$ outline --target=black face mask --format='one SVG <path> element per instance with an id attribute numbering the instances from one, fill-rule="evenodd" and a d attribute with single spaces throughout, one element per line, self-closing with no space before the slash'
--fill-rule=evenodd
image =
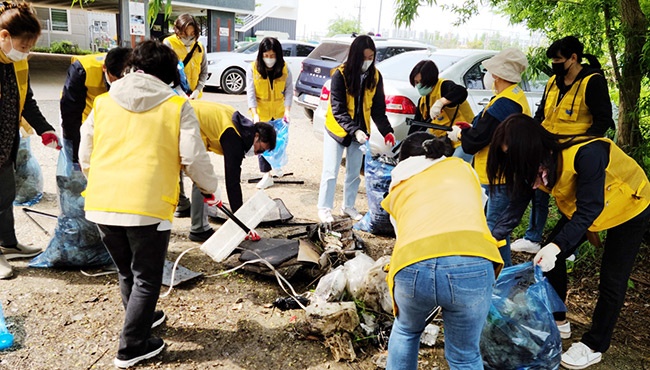
<path id="1" fill-rule="evenodd" d="M 565 62 L 551 63 L 551 67 L 554 74 L 558 77 L 565 77 L 568 71 L 568 67 L 567 69 L 564 68 L 564 64 L 566 61 Z"/>

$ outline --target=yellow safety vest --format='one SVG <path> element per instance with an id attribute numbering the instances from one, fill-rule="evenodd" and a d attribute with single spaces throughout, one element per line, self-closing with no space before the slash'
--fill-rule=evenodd
<path id="1" fill-rule="evenodd" d="M 223 155 L 223 150 L 220 142 L 220 138 L 224 131 L 229 128 L 234 128 L 238 135 L 240 134 L 232 120 L 233 115 L 236 111 L 234 107 L 227 105 L 213 102 L 198 100 L 191 100 L 190 103 L 194 109 L 200 125 L 201 136 L 206 149 L 220 155 Z"/>
<path id="2" fill-rule="evenodd" d="M 576 185 L 577 175 L 574 165 L 576 155 L 579 149 L 589 143 L 599 140 L 609 143 L 610 147 L 609 163 L 605 170 L 606 174 L 604 198 L 605 204 L 601 213 L 589 228 L 589 231 L 599 231 L 606 230 L 619 225 L 635 217 L 648 207 L 650 203 L 650 188 L 648 184 L 648 179 L 643 170 L 636 161 L 623 152 L 614 142 L 606 138 L 598 138 L 587 142 L 574 145 L 562 151 L 558 164 L 557 170 L 558 180 L 551 190 L 542 187 L 541 189 L 553 195 L 559 210 L 570 219 L 576 210 Z"/>
<path id="3" fill-rule="evenodd" d="M 449 127 L 455 122 L 472 122 L 474 114 L 469 103 L 465 101 L 453 108 L 448 106 L 443 107 L 440 115 L 437 119 L 433 119 L 433 117 L 429 117 L 430 105 L 432 105 L 442 97 L 441 92 L 441 86 L 445 79 L 439 79 L 432 91 L 428 96 L 419 98 L 418 107 L 423 119 L 432 118 L 431 123 Z M 438 137 L 442 137 L 447 135 L 447 131 L 431 129 L 427 131 Z M 460 141 L 453 143 L 454 149 L 462 144 Z"/>
<path id="4" fill-rule="evenodd" d="M 282 72 L 282 76 L 274 79 L 272 88 L 268 78 L 264 78 L 258 71 L 256 66 L 256 62 L 252 62 L 251 66 L 253 75 L 253 79 L 257 104 L 257 113 L 262 121 L 266 122 L 274 119 L 278 119 L 284 117 L 284 93 L 286 86 L 286 80 L 288 76 L 288 70 L 285 62 Z"/>
<path id="5" fill-rule="evenodd" d="M 373 88 L 364 88 L 363 105 L 363 114 L 366 127 L 366 131 L 369 135 L 371 131 L 370 117 L 372 101 L 376 92 L 376 88 L 379 78 L 379 72 L 375 68 L 375 73 L 373 77 L 375 81 Z M 325 126 L 327 130 L 336 136 L 344 139 L 348 134 L 336 120 L 333 114 L 331 104 L 331 95 L 326 116 Z M 346 85 L 346 100 L 347 110 L 350 116 L 354 121 L 355 117 L 355 101 L 356 97 L 348 93 L 347 82 L 345 79 L 344 70 L 344 65 L 342 65 L 332 70 L 332 76 L 337 69 L 341 74 Z"/>
<path id="6" fill-rule="evenodd" d="M 190 61 L 183 67 L 191 90 L 196 90 L 201 72 L 201 65 L 205 51 L 204 46 L 199 42 L 197 40 L 198 46 L 194 51 Z M 171 46 L 174 51 L 177 55 L 180 61 L 183 61 L 189 52 L 181 40 L 175 35 L 171 35 L 165 39 Z M 198 96 L 201 97 L 202 93 Z"/>
<path id="7" fill-rule="evenodd" d="M 417 262 L 433 258 L 456 255 L 482 257 L 494 262 L 497 275 L 503 265 L 503 261 L 498 250 L 498 243 L 491 235 L 483 209 L 482 190 L 471 166 L 459 158 L 451 157 L 442 160 L 423 171 L 393 186 L 381 205 L 397 222 L 397 237 L 390 263 L 387 281 L 392 296 L 395 275 L 402 269 Z M 444 212 L 436 212 L 432 210 L 444 210 Z"/>
<path id="8" fill-rule="evenodd" d="M 522 113 L 531 117 L 531 113 L 527 99 L 522 88 L 515 84 L 513 84 L 494 97 L 492 99 L 482 111 L 482 115 L 484 115 L 492 104 L 500 98 L 507 98 L 519 104 L 522 108 Z M 475 154 L 474 159 L 474 167 L 479 176 L 480 183 L 486 185 L 490 183 L 487 176 L 487 163 L 489 148 L 489 144 Z M 503 183 L 501 180 L 499 183 Z"/>
<path id="9" fill-rule="evenodd" d="M 86 75 L 85 86 L 87 90 L 86 97 L 86 106 L 82 115 L 82 124 L 86 119 L 93 107 L 94 99 L 107 91 L 103 68 L 105 60 L 106 53 L 97 54 L 82 56 L 74 56 L 71 58 L 71 62 L 79 61 L 84 70 Z"/>
<path id="10" fill-rule="evenodd" d="M 558 99 L 560 92 L 555 82 L 556 76 L 552 76 L 547 83 L 544 110 L 545 118 L 541 125 L 548 131 L 555 134 L 570 135 L 576 135 L 583 134 L 590 128 L 593 123 L 593 117 L 586 104 L 585 94 L 589 79 L 597 73 L 593 73 L 572 84 L 568 92 L 562 98 L 558 103 Z"/>
<path id="11" fill-rule="evenodd" d="M 118 104 L 107 93 L 96 97 L 94 104 L 94 124 L 93 149 L 90 159 L 90 167 L 86 192 L 85 211 L 94 211 L 142 215 L 171 221 L 177 203 L 179 191 L 178 174 L 181 170 L 179 147 L 181 110 L 187 100 L 178 96 L 174 96 L 152 109 L 145 112 L 136 113 L 128 111 Z"/>

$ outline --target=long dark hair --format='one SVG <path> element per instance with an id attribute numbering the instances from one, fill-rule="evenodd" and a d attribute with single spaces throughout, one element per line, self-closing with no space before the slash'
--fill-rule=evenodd
<path id="1" fill-rule="evenodd" d="M 567 36 L 554 42 L 550 45 L 546 52 L 546 56 L 551 59 L 559 56 L 569 59 L 574 52 L 577 57 L 577 62 L 581 63 L 583 57 L 586 58 L 592 68 L 601 68 L 601 65 L 597 58 L 593 55 L 584 53 L 584 46 L 575 36 Z"/>
<path id="2" fill-rule="evenodd" d="M 282 74 L 285 63 L 283 57 L 283 53 L 281 44 L 275 37 L 265 37 L 260 43 L 256 60 L 256 69 L 264 79 L 270 78 L 274 79 L 279 78 Z M 269 70 L 266 66 L 263 60 L 263 52 L 274 51 L 276 55 L 276 64 Z"/>
<path id="3" fill-rule="evenodd" d="M 505 184 L 509 194 L 516 197 L 531 191 L 539 172 L 540 166 L 549 167 L 556 159 L 557 154 L 569 147 L 595 138 L 595 136 L 575 136 L 567 141 L 565 136 L 552 134 L 545 129 L 531 117 L 523 114 L 512 114 L 499 124 L 494 133 L 490 144 L 487 163 L 487 176 L 491 187 L 497 185 L 501 179 L 505 180 Z"/>
<path id="4" fill-rule="evenodd" d="M 362 35 L 356 37 L 350 47 L 347 60 L 344 64 L 344 73 L 348 94 L 355 95 L 360 91 L 361 91 L 360 80 L 362 73 L 362 66 L 365 58 L 364 53 L 364 49 L 371 49 L 375 54 L 375 60 L 376 58 L 376 48 L 374 42 L 370 36 Z M 364 82 L 367 89 L 373 89 L 376 83 L 374 78 L 375 70 L 375 64 L 374 61 L 366 72 L 369 78 L 366 78 Z"/>

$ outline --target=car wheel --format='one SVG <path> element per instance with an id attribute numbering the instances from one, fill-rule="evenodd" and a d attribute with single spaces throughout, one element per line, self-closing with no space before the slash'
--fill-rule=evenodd
<path id="1" fill-rule="evenodd" d="M 221 86 L 224 91 L 228 94 L 241 94 L 245 89 L 245 76 L 244 72 L 236 68 L 232 68 L 225 71 L 222 76 Z"/>
<path id="2" fill-rule="evenodd" d="M 304 112 L 307 117 L 308 117 L 310 121 L 313 121 L 314 114 L 314 110 L 313 110 L 309 108 L 304 108 Z"/>

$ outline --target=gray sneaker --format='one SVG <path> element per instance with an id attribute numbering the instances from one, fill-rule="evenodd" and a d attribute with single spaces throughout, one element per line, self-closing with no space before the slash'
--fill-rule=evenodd
<path id="1" fill-rule="evenodd" d="M 35 256 L 41 253 L 43 249 L 36 247 L 30 246 L 26 246 L 19 243 L 13 246 L 0 246 L 0 252 L 4 255 L 7 260 L 22 258 L 27 258 Z"/>
<path id="2" fill-rule="evenodd" d="M 7 279 L 13 276 L 13 271 L 11 266 L 7 261 L 4 255 L 0 254 L 0 279 Z"/>

